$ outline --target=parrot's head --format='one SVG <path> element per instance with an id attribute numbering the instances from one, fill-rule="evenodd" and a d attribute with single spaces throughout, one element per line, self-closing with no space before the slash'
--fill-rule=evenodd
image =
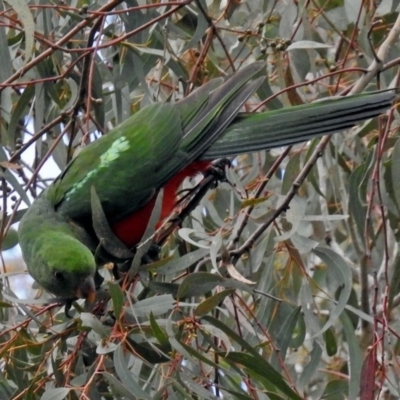
<path id="1" fill-rule="evenodd" d="M 33 239 L 32 247 L 28 251 L 24 251 L 24 246 L 21 246 L 30 273 L 37 282 L 48 291 L 60 298 L 70 300 L 78 298 L 84 298 L 91 302 L 95 300 L 95 289 L 94 276 L 96 272 L 96 265 L 94 257 L 91 251 L 81 242 L 76 238 L 63 232 L 55 231 L 47 233 L 46 237 Z"/>

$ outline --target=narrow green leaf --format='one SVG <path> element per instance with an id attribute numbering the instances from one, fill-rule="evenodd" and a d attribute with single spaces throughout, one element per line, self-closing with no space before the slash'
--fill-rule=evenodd
<path id="1" fill-rule="evenodd" d="M 92 329 L 97 333 L 104 339 L 108 339 L 110 332 L 111 334 L 111 328 L 104 326 L 93 314 L 85 312 L 84 312 L 80 314 L 81 323 L 83 327 L 87 327 Z"/>
<path id="2" fill-rule="evenodd" d="M 35 28 L 35 23 L 32 14 L 28 5 L 25 0 L 8 0 L 7 3 L 14 9 L 22 23 L 24 27 L 25 37 L 25 54 L 24 61 L 25 65 L 31 58 L 33 53 L 34 48 Z"/>
<path id="3" fill-rule="evenodd" d="M 125 360 L 123 349 L 121 345 L 119 345 L 114 353 L 113 359 L 116 372 L 122 383 L 131 393 L 140 398 L 147 399 L 152 399 L 140 386 L 137 381 L 137 379 L 131 372 Z"/>
<path id="4" fill-rule="evenodd" d="M 157 322 L 155 318 L 153 313 L 151 311 L 149 318 L 151 327 L 154 335 L 159 343 L 163 346 L 169 345 L 168 337 L 160 327 Z"/>
<path id="5" fill-rule="evenodd" d="M 308 283 L 304 282 L 301 288 L 299 295 L 299 299 L 301 303 L 303 315 L 304 315 L 304 321 L 308 331 L 313 335 L 316 333 L 321 331 L 320 325 L 320 321 L 313 311 L 314 309 L 314 300 L 311 289 Z M 319 341 L 321 340 L 318 336 L 317 339 Z"/>
<path id="6" fill-rule="evenodd" d="M 137 396 L 133 393 L 116 378 L 112 375 L 107 372 L 101 372 L 101 373 L 113 389 L 119 394 L 128 400 L 137 400 Z"/>
<path id="7" fill-rule="evenodd" d="M 347 399 L 349 385 L 347 380 L 331 380 L 333 381 L 329 381 L 325 388 L 323 395 L 322 394 L 321 399 L 339 399 L 337 400 Z M 359 398 L 358 395 L 357 398 Z"/>
<path id="8" fill-rule="evenodd" d="M 210 27 L 203 13 L 199 10 L 197 10 L 197 14 L 196 16 L 197 18 L 196 31 L 190 35 L 191 39 L 187 42 L 182 50 L 184 52 L 185 52 L 197 46 L 197 45 L 201 40 L 201 38 L 206 34 L 206 30 Z M 203 10 L 207 10 L 207 4 L 203 4 Z M 201 3 L 205 2 L 202 0 Z"/>
<path id="9" fill-rule="evenodd" d="M 188 388 L 190 392 L 199 396 L 198 398 L 208 400 L 219 400 L 217 396 L 213 395 L 210 391 L 200 385 L 193 380 L 193 377 L 184 371 L 183 370 L 180 374 L 181 382 L 182 383 Z M 193 399 L 197 397 L 193 395 Z"/>
<path id="10" fill-rule="evenodd" d="M 254 398 L 242 393 L 236 392 L 238 391 L 231 390 L 225 387 L 224 386 L 224 391 L 228 392 L 229 393 L 233 396 L 233 399 L 244 400 L 254 400 Z"/>
<path id="11" fill-rule="evenodd" d="M 400 139 L 398 139 L 395 144 L 391 160 L 392 166 L 391 165 L 392 179 L 392 186 L 394 193 L 394 197 L 398 208 L 400 208 L 400 184 L 399 186 L 400 178 Z"/>
<path id="12" fill-rule="evenodd" d="M 294 156 L 290 157 L 289 161 L 285 169 L 285 172 L 282 185 L 282 195 L 285 195 L 291 188 L 294 181 L 298 175 L 300 171 L 300 154 L 296 153 Z"/>
<path id="13" fill-rule="evenodd" d="M 226 333 L 228 337 L 232 339 L 237 343 L 245 350 L 251 354 L 255 356 L 259 356 L 259 355 L 255 349 L 245 340 L 221 321 L 211 316 L 205 316 L 200 319 L 206 321 L 220 329 Z"/>
<path id="14" fill-rule="evenodd" d="M 349 210 L 352 217 L 353 217 L 357 227 L 357 231 L 360 238 L 362 238 L 364 234 L 364 229 L 366 213 L 366 205 L 362 201 L 360 197 L 360 187 L 364 174 L 365 165 L 360 165 L 354 170 L 350 176 L 349 185 Z"/>
<path id="15" fill-rule="evenodd" d="M 309 383 L 315 375 L 320 363 L 323 352 L 321 347 L 315 339 L 314 341 L 313 348 L 310 354 L 310 360 L 303 370 L 300 376 L 298 384 L 298 390 L 302 392 Z"/>
<path id="16" fill-rule="evenodd" d="M 118 259 L 129 259 L 134 257 L 134 253 L 131 252 L 119 238 L 115 235 L 110 226 L 103 208 L 102 204 L 94 186 L 91 186 L 90 195 L 91 193 L 91 203 L 92 225 L 97 237 L 100 241 L 101 245 L 109 254 Z"/>
<path id="17" fill-rule="evenodd" d="M 361 21 L 364 20 L 365 16 L 365 10 L 363 6 L 363 0 L 344 0 L 343 5 L 344 3 L 345 14 L 347 19 L 350 23 L 357 24 L 357 21 Z"/>
<path id="18" fill-rule="evenodd" d="M 331 327 L 324 332 L 325 348 L 328 355 L 328 356 L 332 357 L 333 356 L 337 353 L 338 349 L 336 338 L 332 327 Z"/>
<path id="19" fill-rule="evenodd" d="M 221 352 L 221 356 L 230 361 L 238 360 L 239 357 L 243 361 L 236 361 L 242 363 L 248 362 L 248 366 L 255 367 L 255 371 L 263 371 L 262 373 L 266 380 L 275 386 L 284 393 L 290 396 L 294 399 L 301 399 L 289 386 L 280 374 L 245 340 L 219 320 L 209 316 L 206 316 L 201 319 L 207 321 L 222 330 L 230 339 L 236 341 L 245 350 L 250 354 L 233 352 L 234 356 L 230 357 L 232 353 L 227 354 L 225 358 Z"/>
<path id="20" fill-rule="evenodd" d="M 174 298 L 170 295 L 162 295 L 160 296 L 156 296 L 145 299 L 133 304 L 132 306 L 127 308 L 127 310 L 137 317 L 145 317 L 152 313 L 155 315 L 159 315 L 169 311 L 174 307 L 175 302 Z"/>
<path id="21" fill-rule="evenodd" d="M 185 277 L 179 288 L 177 296 L 180 299 L 195 296 L 201 295 L 213 289 L 225 279 L 215 274 L 204 272 L 197 272 L 189 275 Z"/>
<path id="22" fill-rule="evenodd" d="M 288 45 L 287 51 L 290 51 L 296 49 L 324 49 L 331 48 L 332 46 L 326 44 L 308 40 L 301 40 L 293 43 L 289 46 Z"/>
<path id="23" fill-rule="evenodd" d="M 400 254 L 398 253 L 391 267 L 392 275 L 390 279 L 389 296 L 388 305 L 389 303 L 389 309 L 393 308 L 392 307 L 394 297 L 399 294 L 400 290 Z"/>
<path id="24" fill-rule="evenodd" d="M 185 241 L 197 247 L 205 249 L 209 249 L 210 248 L 210 244 L 206 244 L 205 241 L 210 241 L 210 239 L 209 235 L 204 232 L 201 232 L 193 229 L 187 228 L 181 228 L 178 232 L 179 236 Z M 193 239 L 194 236 L 197 240 Z"/>
<path id="25" fill-rule="evenodd" d="M 57 165 L 60 170 L 62 171 L 66 167 L 68 159 L 67 145 L 62 141 L 64 140 L 58 140 L 59 139 L 58 137 L 54 135 L 55 136 L 49 136 L 43 141 L 43 145 L 45 145 L 49 148 L 53 148 L 52 155 L 51 153 L 52 158 Z M 57 139 L 58 141 L 56 145 L 55 144 L 55 143 Z M 55 145 L 55 149 L 53 146 Z"/>
<path id="26" fill-rule="evenodd" d="M 172 295 L 175 299 L 177 296 L 178 291 L 180 285 L 175 283 L 159 282 L 154 281 L 150 281 L 148 285 L 149 289 L 150 289 L 155 292 L 161 294 L 167 294 Z"/>
<path id="27" fill-rule="evenodd" d="M 260 382 L 265 380 L 270 383 L 279 390 L 286 395 L 290 399 L 301 400 L 300 396 L 290 388 L 286 381 L 270 364 L 260 356 L 256 358 L 249 354 L 245 353 L 235 352 L 231 352 L 224 357 L 225 360 L 240 364 L 244 366 L 251 375 L 258 378 Z"/>
<path id="28" fill-rule="evenodd" d="M 172 320 L 173 313 L 171 313 L 167 320 L 166 329 L 171 346 L 182 355 L 189 360 L 193 360 L 191 355 L 190 353 L 186 351 L 185 347 L 183 347 L 179 341 L 175 336 L 174 330 L 173 327 L 174 323 Z"/>
<path id="29" fill-rule="evenodd" d="M 140 245 L 136 248 L 136 252 L 131 264 L 131 267 L 129 273 L 129 278 L 133 279 L 142 263 L 143 256 L 147 253 L 150 248 L 152 244 L 152 240 L 148 239 L 154 234 L 156 225 L 160 218 L 162 207 L 163 202 L 164 189 L 160 189 L 157 196 L 156 201 L 146 228 L 145 232 L 142 237 Z"/>
<path id="30" fill-rule="evenodd" d="M 30 200 L 25 191 L 23 187 L 19 182 L 15 176 L 11 173 L 9 169 L 0 169 L 0 176 L 4 177 L 9 184 L 10 184 L 12 188 L 14 188 L 23 201 L 28 205 L 32 204 L 31 203 Z M 6 153 L 3 147 L 0 146 L 0 161 L 3 161 L 8 162 L 8 158 Z"/>
<path id="31" fill-rule="evenodd" d="M 285 360 L 286 354 L 288 348 L 291 343 L 294 333 L 301 311 L 301 307 L 299 306 L 292 311 L 283 323 L 280 331 L 277 337 L 278 348 L 280 349 L 279 356 L 281 360 Z M 279 364 L 279 360 L 275 356 L 272 365 L 276 368 Z"/>
<path id="32" fill-rule="evenodd" d="M 21 119 L 25 117 L 26 108 L 29 104 L 33 97 L 35 93 L 35 89 L 34 85 L 30 85 L 25 88 L 20 97 L 16 105 L 13 110 L 8 128 L 8 137 L 10 141 L 13 140 L 9 144 L 14 147 L 15 143 L 15 134 L 17 130 L 18 123 L 19 124 Z"/>
<path id="33" fill-rule="evenodd" d="M 180 272 L 188 268 L 202 258 L 208 255 L 209 251 L 208 249 L 198 249 L 193 251 L 178 258 L 174 258 L 169 262 L 161 267 L 156 269 L 157 273 L 161 275 L 176 274 L 174 273 Z"/>
<path id="34" fill-rule="evenodd" d="M 107 282 L 109 291 L 113 304 L 113 308 L 114 314 L 116 319 L 119 320 L 123 308 L 124 300 L 124 295 L 121 288 L 119 284 L 117 284 L 110 281 L 108 283 Z"/>
<path id="35" fill-rule="evenodd" d="M 7 41 L 8 41 L 6 27 L 4 26 L 0 26 L 0 54 L 1 64 L 2 68 L 0 68 L 0 78 L 1 82 L 5 81 L 11 76 L 13 71 L 11 58 L 10 51 Z M 2 11 L 3 9 L 0 4 L 0 10 Z"/>
<path id="36" fill-rule="evenodd" d="M 41 397 L 40 400 L 62 400 L 66 398 L 71 390 L 70 388 L 52 388 L 46 390 Z"/>
<path id="37" fill-rule="evenodd" d="M 349 356 L 348 358 L 349 380 L 349 386 L 348 399 L 355 399 L 359 394 L 359 386 L 363 361 L 359 340 L 356 336 L 352 323 L 346 312 L 343 312 L 340 317 L 341 323 L 342 323 L 345 335 L 345 339 L 347 343 L 348 352 Z"/>
<path id="38" fill-rule="evenodd" d="M 16 246 L 19 242 L 18 235 L 17 231 L 13 228 L 10 228 L 5 236 L 1 242 L 1 250 L 4 251 L 8 250 Z"/>
<path id="39" fill-rule="evenodd" d="M 223 368 L 225 373 L 229 374 L 231 372 L 225 368 L 222 367 L 224 366 L 219 365 L 206 356 L 202 353 L 198 352 L 197 350 L 190 346 L 189 346 L 182 342 L 180 342 L 181 346 L 192 356 L 196 359 L 205 363 L 209 365 L 214 368 L 219 368 L 217 369 Z"/>
<path id="40" fill-rule="evenodd" d="M 62 368 L 60 368 L 60 365 L 62 361 L 60 358 L 55 357 L 55 354 L 50 357 L 51 359 L 51 364 L 53 371 L 55 379 L 55 382 L 56 386 L 63 386 L 63 384 L 65 377 L 62 371 Z"/>
<path id="41" fill-rule="evenodd" d="M 335 278 L 340 288 L 341 288 L 339 298 L 334 309 L 329 314 L 328 320 L 319 332 L 315 333 L 312 337 L 315 337 L 320 335 L 332 326 L 338 319 L 344 310 L 346 306 L 350 296 L 352 288 L 352 276 L 351 271 L 345 260 L 338 254 L 333 251 L 329 248 L 320 246 L 312 251 L 324 261 L 328 268 L 328 270 Z"/>
<path id="42" fill-rule="evenodd" d="M 140 343 L 136 341 L 130 336 L 128 336 L 127 340 L 133 350 L 134 354 L 148 363 L 153 364 L 159 364 L 171 361 L 171 359 L 168 355 L 171 351 L 171 346 L 169 340 L 167 345 L 160 346 L 150 342 L 149 341 Z"/>
<path id="43" fill-rule="evenodd" d="M 200 317 L 206 314 L 211 311 L 216 307 L 228 296 L 234 292 L 233 288 L 228 290 L 224 290 L 213 295 L 209 297 L 198 305 L 194 311 L 196 316 Z"/>
<path id="44" fill-rule="evenodd" d="M 212 336 L 219 339 L 223 344 L 226 349 L 227 352 L 229 352 L 232 346 L 228 336 L 220 329 L 210 324 L 202 324 L 201 326 L 201 330 L 206 333 L 211 335 Z"/>

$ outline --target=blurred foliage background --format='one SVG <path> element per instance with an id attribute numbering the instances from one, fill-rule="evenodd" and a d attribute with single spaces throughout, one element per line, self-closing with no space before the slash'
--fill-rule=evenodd
<path id="1" fill-rule="evenodd" d="M 2 261 L 0 315 L 0 397 L 4 399 L 274 399 L 398 399 L 400 395 L 399 321 L 400 259 L 398 254 L 400 203 L 400 147 L 397 109 L 346 132 L 290 148 L 239 157 L 228 173 L 229 181 L 208 192 L 180 229 L 175 229 L 162 248 L 160 260 L 144 266 L 133 260 L 130 289 L 123 290 L 105 267 L 100 271 L 106 279 L 93 309 L 77 301 L 68 319 L 61 304 L 56 304 L 39 290 L 21 290 L 25 268 L 14 246 L 18 243 L 14 227 L 33 198 L 45 188 L 80 148 L 108 131 L 136 111 L 154 101 L 175 101 L 213 77 L 229 74 L 256 60 L 264 60 L 269 76 L 247 107 L 249 111 L 258 108 L 279 109 L 331 96 L 399 86 L 400 40 L 399 0 L 210 0 L 164 1 L 146 0 L 74 1 L 9 0 L 0 3 L 0 152 Z M 314 165 L 298 191 L 294 184 Z M 196 181 L 187 181 L 184 188 L 194 187 Z M 290 208 L 282 212 L 282 204 L 290 201 Z"/>

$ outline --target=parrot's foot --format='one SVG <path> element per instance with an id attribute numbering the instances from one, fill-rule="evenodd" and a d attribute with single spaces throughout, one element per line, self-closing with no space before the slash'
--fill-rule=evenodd
<path id="1" fill-rule="evenodd" d="M 204 176 L 206 179 L 209 175 L 215 178 L 214 184 L 215 186 L 220 182 L 227 182 L 226 171 L 227 168 L 231 167 L 231 160 L 227 158 L 222 158 L 213 162 L 209 168 L 204 172 Z"/>
<path id="2" fill-rule="evenodd" d="M 142 264 L 150 264 L 160 260 L 160 259 L 159 255 L 161 250 L 161 246 L 156 243 L 152 243 L 146 254 L 142 257 Z"/>
<path id="3" fill-rule="evenodd" d="M 213 162 L 207 170 L 203 172 L 204 178 L 193 188 L 189 190 L 178 200 L 177 205 L 181 208 L 177 214 L 170 218 L 168 226 L 159 234 L 157 236 L 156 242 L 159 246 L 163 244 L 166 239 L 173 231 L 176 227 L 180 226 L 186 217 L 199 205 L 201 200 L 205 196 L 209 189 L 215 188 L 219 182 L 228 182 L 226 175 L 226 168 L 231 166 L 231 161 L 227 158 L 222 158 Z"/>
<path id="4" fill-rule="evenodd" d="M 212 162 L 210 166 L 203 172 L 204 179 L 201 180 L 195 187 L 191 189 L 185 190 L 186 193 L 178 200 L 177 205 L 184 204 L 187 200 L 187 205 L 185 205 L 184 210 L 189 206 L 190 212 L 196 207 L 198 203 L 205 194 L 210 188 L 215 188 L 218 184 L 218 182 L 228 182 L 226 175 L 226 168 L 231 166 L 231 160 L 227 158 L 222 158 Z M 197 202 L 194 208 L 190 208 L 190 204 Z M 187 215 L 185 212 L 185 218 Z M 199 192 L 201 194 L 198 196 Z"/>

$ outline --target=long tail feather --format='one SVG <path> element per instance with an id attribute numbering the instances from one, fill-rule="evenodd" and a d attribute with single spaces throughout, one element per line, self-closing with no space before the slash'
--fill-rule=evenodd
<path id="1" fill-rule="evenodd" d="M 210 160 L 222 157 L 234 156 L 243 153 L 269 149 L 305 141 L 315 137 L 326 135 L 350 128 L 358 122 L 378 116 L 390 107 L 396 96 L 395 91 L 384 91 L 380 92 L 373 92 L 346 98 L 336 98 L 305 105 L 269 112 L 239 115 L 220 138 L 200 157 L 204 160 Z"/>

